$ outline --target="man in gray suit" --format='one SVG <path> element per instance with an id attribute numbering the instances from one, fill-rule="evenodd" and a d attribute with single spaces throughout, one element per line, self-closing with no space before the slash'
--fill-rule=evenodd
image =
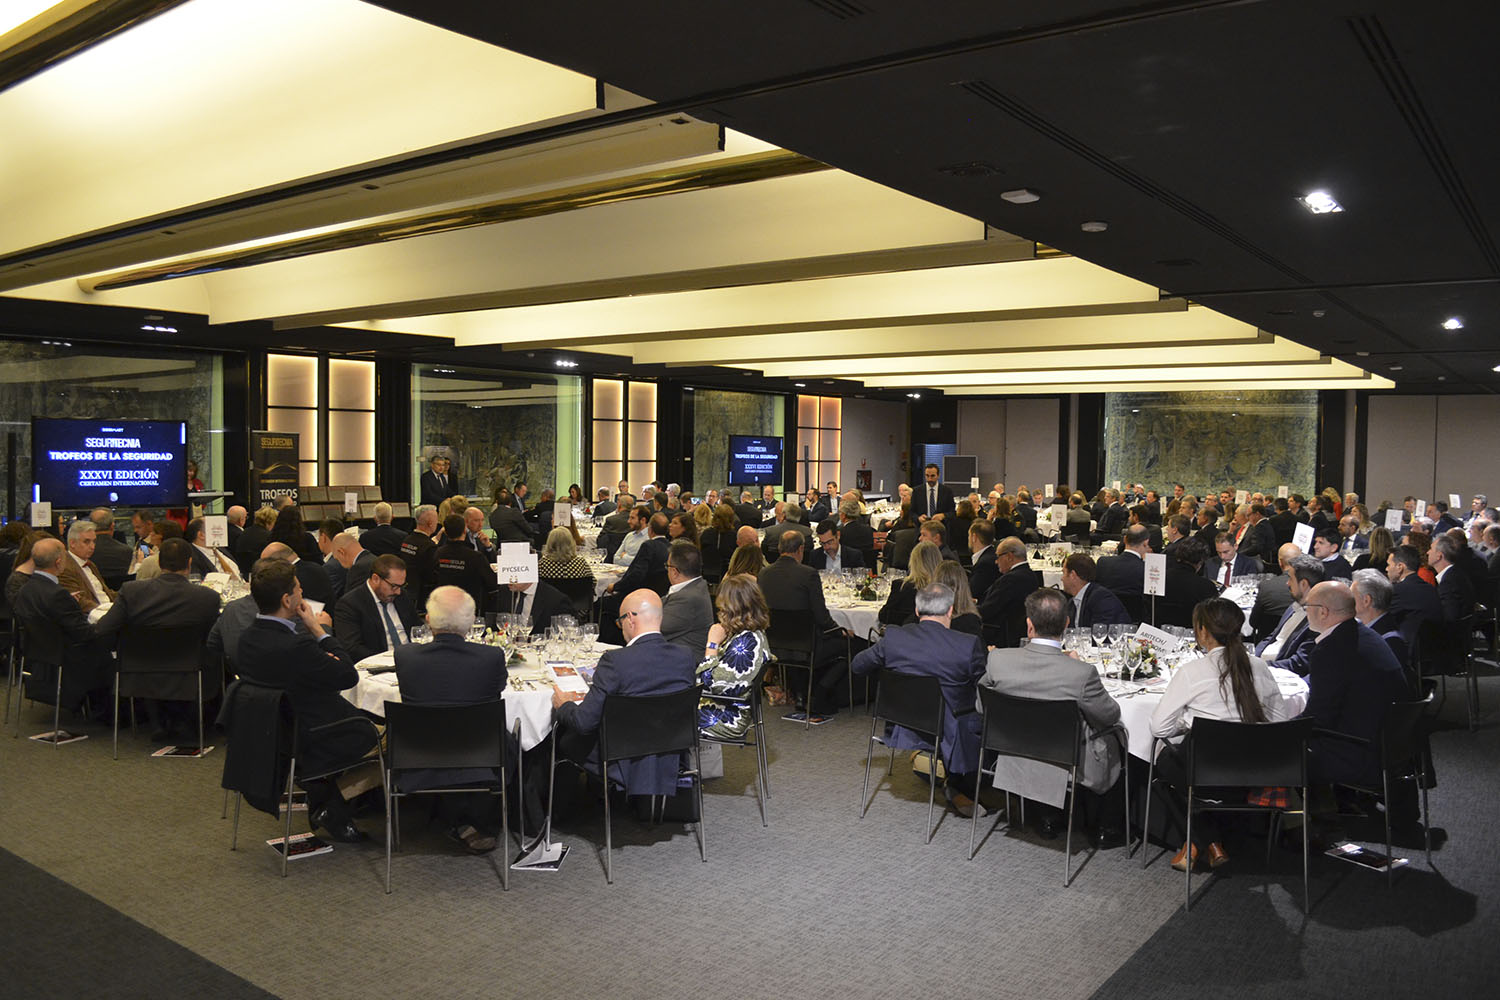
<path id="1" fill-rule="evenodd" d="M 774 562 L 779 554 L 779 544 L 781 536 L 789 531 L 795 531 L 804 535 L 804 539 L 811 539 L 812 535 L 811 527 L 803 523 L 803 508 L 794 502 L 777 503 L 778 520 L 766 529 L 762 543 L 762 547 L 767 563 Z"/>
<path id="2" fill-rule="evenodd" d="M 1038 588 L 1025 599 L 1026 626 L 1029 643 L 1024 647 L 991 649 L 980 685 L 1011 696 L 1045 700 L 1076 700 L 1087 724 L 1081 751 L 1082 766 L 1079 784 L 1090 793 L 1083 801 L 1085 822 L 1095 829 L 1103 847 L 1124 844 L 1125 834 L 1121 820 L 1123 804 L 1111 790 L 1117 788 L 1124 756 L 1123 733 L 1109 730 L 1120 722 L 1120 707 L 1107 693 L 1094 666 L 1062 653 L 1061 639 L 1068 620 L 1069 600 L 1063 592 Z M 1060 828 L 1061 813 L 1056 807 L 1038 809 L 1040 834 L 1046 839 L 1054 839 Z M 1029 782 L 1022 780 L 1011 786 L 1024 793 L 1030 789 L 1018 787 Z"/>
<path id="3" fill-rule="evenodd" d="M 706 648 L 708 632 L 715 620 L 714 610 L 706 582 L 702 578 L 702 553 L 691 541 L 679 540 L 671 545 L 667 559 L 668 592 L 662 603 L 662 635 L 667 642 L 681 646 L 701 659 Z"/>

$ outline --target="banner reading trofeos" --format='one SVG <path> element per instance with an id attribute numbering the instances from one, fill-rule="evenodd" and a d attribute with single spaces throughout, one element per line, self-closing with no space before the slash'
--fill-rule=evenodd
<path id="1" fill-rule="evenodd" d="M 279 497 L 289 495 L 295 499 L 298 495 L 299 461 L 299 437 L 297 433 L 254 430 L 249 434 L 250 478 L 250 497 L 257 507 L 273 504 Z"/>

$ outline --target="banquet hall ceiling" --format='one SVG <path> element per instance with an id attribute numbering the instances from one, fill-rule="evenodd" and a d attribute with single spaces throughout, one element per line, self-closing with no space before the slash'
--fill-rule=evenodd
<path id="1" fill-rule="evenodd" d="M 37 156 L 0 165 L 0 289 L 19 298 L 97 304 L 183 316 L 197 343 L 253 341 L 425 356 L 544 361 L 562 350 L 595 371 L 631 362 L 685 375 L 831 379 L 839 388 L 940 388 L 949 393 L 1095 391 L 1102 387 L 1295 385 L 1486 393 L 1500 387 L 1500 260 L 1495 192 L 1481 183 L 1496 142 L 1486 109 L 1500 79 L 1482 47 L 1500 23 L 1491 5 L 1458 5 L 1440 17 L 1409 3 L 1365 3 L 1354 9 L 1316 2 L 904 4 L 889 0 L 771 0 L 756 4 L 504 5 L 458 0 L 268 0 L 253 12 L 223 0 L 192 0 L 0 93 L 0 130 L 29 140 Z M 1314 216 L 1296 199 L 1322 188 L 1344 211 Z M 1019 205 L 1000 196 L 1021 188 L 1040 197 Z"/>

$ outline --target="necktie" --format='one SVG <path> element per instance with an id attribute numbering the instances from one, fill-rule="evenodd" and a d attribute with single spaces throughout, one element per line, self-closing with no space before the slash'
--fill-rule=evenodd
<path id="1" fill-rule="evenodd" d="M 441 473 L 438 477 L 439 484 L 442 489 L 446 490 L 447 486 L 446 481 L 446 475 Z"/>
<path id="2" fill-rule="evenodd" d="M 513 610 L 516 615 L 525 617 L 527 610 L 527 599 L 529 595 L 524 591 L 514 594 Z"/>
<path id="3" fill-rule="evenodd" d="M 390 650 L 395 651 L 398 646 L 402 644 L 403 640 L 401 632 L 396 623 L 391 605 L 385 602 L 378 602 L 386 628 Z"/>
<path id="4" fill-rule="evenodd" d="M 928 507 L 927 512 L 929 516 L 935 515 L 936 511 L 935 487 L 929 485 L 928 492 Z"/>
<path id="5" fill-rule="evenodd" d="M 1226 587 L 1230 585 L 1232 576 L 1232 569 L 1233 563 L 1232 562 L 1224 564 L 1224 576 L 1223 583 Z"/>

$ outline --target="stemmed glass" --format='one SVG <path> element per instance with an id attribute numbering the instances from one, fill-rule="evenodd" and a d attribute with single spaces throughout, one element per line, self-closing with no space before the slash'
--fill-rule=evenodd
<path id="1" fill-rule="evenodd" d="M 1091 627 L 1092 637 L 1095 645 L 1100 647 L 1107 646 L 1110 634 L 1110 627 L 1107 623 L 1095 622 Z"/>

